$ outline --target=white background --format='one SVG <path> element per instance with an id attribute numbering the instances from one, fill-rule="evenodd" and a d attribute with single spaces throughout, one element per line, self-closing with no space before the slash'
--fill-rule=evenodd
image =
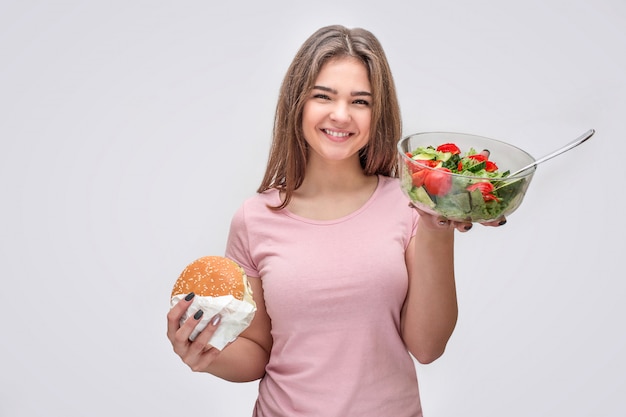
<path id="1" fill-rule="evenodd" d="M 298 46 L 318 27 L 336 23 L 373 30 L 386 48 L 401 98 L 405 134 L 433 130 L 461 131 L 505 140 L 540 157 L 593 127 L 597 133 L 589 142 L 539 167 L 523 205 L 501 229 L 478 227 L 457 237 L 457 259 L 460 320 L 445 355 L 435 363 L 418 368 L 426 417 L 623 416 L 626 370 L 624 255 L 624 142 L 626 107 L 626 2 L 621 0 L 431 1 L 255 1 L 214 3 L 207 1 L 0 1 L 0 275 L 1 281 L 0 416 L 168 416 L 177 415 L 250 416 L 257 384 L 233 384 L 190 371 L 173 352 L 165 334 L 170 289 L 183 267 L 198 256 L 223 253 L 230 218 L 243 199 L 254 193 L 264 171 L 279 83 Z"/>

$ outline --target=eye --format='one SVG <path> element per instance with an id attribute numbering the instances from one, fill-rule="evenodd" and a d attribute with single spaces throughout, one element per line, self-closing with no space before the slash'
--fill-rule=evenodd
<path id="1" fill-rule="evenodd" d="M 313 95 L 313 98 L 323 100 L 330 100 L 330 97 L 328 95 L 321 93 L 317 93 Z"/>
<path id="2" fill-rule="evenodd" d="M 369 101 L 368 101 L 364 99 L 358 99 L 353 101 L 354 104 L 365 106 L 369 106 L 370 105 Z"/>

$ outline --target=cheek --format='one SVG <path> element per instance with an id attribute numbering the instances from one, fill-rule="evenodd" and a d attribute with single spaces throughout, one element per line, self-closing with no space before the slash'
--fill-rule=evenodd
<path id="1" fill-rule="evenodd" d="M 316 117 L 315 112 L 313 108 L 310 107 L 312 106 L 305 105 L 302 112 L 302 126 L 305 131 L 308 127 L 310 129 L 314 127 L 316 122 L 315 123 Z"/>
<path id="2" fill-rule="evenodd" d="M 361 131 L 369 133 L 371 129 L 371 113 L 367 114 L 364 114 L 360 116 L 358 121 Z"/>

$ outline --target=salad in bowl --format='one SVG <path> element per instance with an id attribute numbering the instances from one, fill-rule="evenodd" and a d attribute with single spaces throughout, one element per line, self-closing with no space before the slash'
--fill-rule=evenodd
<path id="1" fill-rule="evenodd" d="M 512 145 L 496 140 L 480 136 L 462 133 L 442 132 L 427 132 L 414 134 L 402 138 L 398 144 L 399 166 L 399 173 L 402 189 L 416 207 L 426 212 L 444 217 L 453 221 L 487 223 L 511 214 L 520 206 L 536 169 L 535 166 L 513 176 L 509 174 L 535 161 L 533 157 L 524 151 Z"/>

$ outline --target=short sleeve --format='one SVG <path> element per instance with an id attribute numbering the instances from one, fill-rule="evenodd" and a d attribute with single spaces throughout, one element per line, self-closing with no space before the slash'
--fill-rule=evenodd
<path id="1" fill-rule="evenodd" d="M 248 230 L 246 226 L 245 209 L 245 205 L 242 205 L 235 213 L 232 218 L 227 242 L 225 256 L 231 259 L 240 265 L 248 276 L 253 277 L 258 277 L 259 275 L 257 268 L 252 259 L 250 250 Z"/>

